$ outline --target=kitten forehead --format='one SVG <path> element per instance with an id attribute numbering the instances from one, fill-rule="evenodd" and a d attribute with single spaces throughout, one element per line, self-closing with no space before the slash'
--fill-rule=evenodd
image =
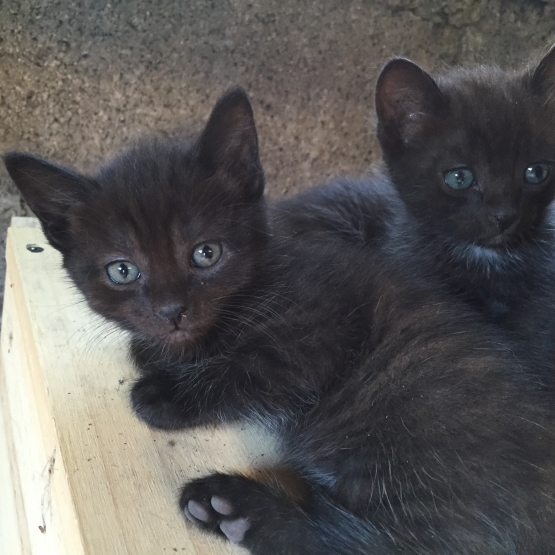
<path id="1" fill-rule="evenodd" d="M 170 196 L 192 198 L 202 193 L 202 182 L 207 176 L 201 175 L 197 166 L 194 162 L 194 152 L 191 146 L 177 140 L 171 141 L 158 138 L 150 141 L 144 141 L 133 146 L 106 165 L 98 172 L 96 178 L 105 193 L 137 201 L 159 203 Z"/>
<path id="2" fill-rule="evenodd" d="M 132 219 L 149 219 L 153 226 L 165 228 L 175 219 L 186 222 L 203 213 L 214 212 L 240 201 L 226 185 L 226 176 L 218 173 L 211 175 L 202 171 L 195 159 L 194 147 L 177 140 L 157 139 L 135 145 L 100 170 L 96 178 L 101 190 L 98 201 L 106 204 L 106 208 L 118 206 L 120 211 L 119 216 L 126 216 Z"/>
<path id="3" fill-rule="evenodd" d="M 501 126 L 506 129 L 507 124 L 513 122 L 513 125 L 521 125 L 530 118 L 540 114 L 545 117 L 546 104 L 545 99 L 533 94 L 522 75 L 492 67 L 481 66 L 477 68 L 460 68 L 452 70 L 437 78 L 438 85 L 450 102 L 450 110 L 458 116 L 467 115 L 466 122 L 479 123 L 486 125 Z"/>
<path id="4" fill-rule="evenodd" d="M 481 66 L 476 68 L 461 68 L 450 71 L 437 78 L 438 85 L 449 102 L 449 116 L 444 123 L 451 136 L 451 143 L 456 142 L 456 137 L 465 138 L 465 148 L 470 148 L 474 155 L 486 159 L 488 164 L 495 164 L 496 159 L 503 167 L 498 168 L 503 174 L 516 163 L 531 163 L 536 161 L 553 159 L 555 155 L 555 139 L 552 132 L 555 116 L 555 106 L 549 106 L 544 98 L 532 93 L 528 84 L 527 77 L 515 72 L 505 71 L 498 68 Z M 457 130 L 455 135 L 450 131 L 451 127 Z"/>
<path id="5" fill-rule="evenodd" d="M 210 176 L 206 175 L 195 160 L 194 148 L 181 141 L 157 140 L 136 144 L 100 170 L 95 178 L 100 189 L 76 215 L 76 233 L 80 236 L 88 235 L 95 248 L 104 251 L 103 256 L 129 257 L 133 260 L 151 261 L 149 265 L 165 263 L 173 264 L 178 260 L 188 261 L 189 252 L 198 241 L 218 238 L 225 235 L 226 231 L 237 217 L 237 208 L 244 204 L 226 186 L 226 176 L 218 173 Z"/>

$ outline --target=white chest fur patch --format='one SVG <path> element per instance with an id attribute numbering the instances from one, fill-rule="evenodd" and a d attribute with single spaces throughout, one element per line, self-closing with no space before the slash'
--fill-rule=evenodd
<path id="1" fill-rule="evenodd" d="M 521 255 L 517 252 L 509 250 L 501 251 L 489 248 L 471 244 L 465 245 L 457 245 L 453 250 L 454 258 L 460 260 L 464 260 L 468 266 L 477 266 L 487 271 L 491 271 L 495 272 L 519 265 L 523 262 Z"/>

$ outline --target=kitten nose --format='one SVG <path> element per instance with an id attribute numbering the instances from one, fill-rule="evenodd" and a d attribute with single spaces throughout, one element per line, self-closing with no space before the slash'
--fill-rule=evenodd
<path id="1" fill-rule="evenodd" d="M 515 211 L 501 211 L 492 215 L 492 219 L 498 227 L 500 232 L 502 232 L 509 228 L 515 221 L 519 214 Z"/>
<path id="2" fill-rule="evenodd" d="M 168 305 L 163 307 L 159 310 L 158 315 L 163 318 L 176 325 L 177 326 L 185 315 L 187 308 L 181 305 Z"/>

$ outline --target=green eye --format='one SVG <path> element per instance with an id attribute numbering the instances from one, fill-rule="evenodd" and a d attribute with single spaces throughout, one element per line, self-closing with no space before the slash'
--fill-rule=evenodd
<path id="1" fill-rule="evenodd" d="M 549 175 L 549 171 L 550 169 L 548 164 L 537 163 L 530 166 L 526 168 L 524 177 L 526 182 L 533 184 L 537 184 L 541 183 L 545 181 Z"/>
<path id="2" fill-rule="evenodd" d="M 192 257 L 192 261 L 194 265 L 200 268 L 207 268 L 217 263 L 221 257 L 222 251 L 222 247 L 220 243 L 216 242 L 209 242 L 205 243 L 202 243 L 195 246 Z"/>
<path id="3" fill-rule="evenodd" d="M 125 285 L 133 282 L 140 278 L 140 272 L 137 266 L 128 261 L 117 261 L 107 265 L 106 269 L 109 277 L 113 282 L 119 285 Z"/>
<path id="4" fill-rule="evenodd" d="M 444 181 L 446 185 L 452 189 L 457 190 L 462 190 L 467 189 L 473 185 L 475 181 L 475 177 L 471 170 L 467 168 L 462 167 L 460 168 L 456 168 L 449 170 L 444 173 Z"/>

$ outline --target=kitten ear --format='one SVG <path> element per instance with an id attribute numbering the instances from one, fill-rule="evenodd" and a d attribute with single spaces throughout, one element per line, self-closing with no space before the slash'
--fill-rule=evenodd
<path id="1" fill-rule="evenodd" d="M 418 65 L 404 58 L 395 58 L 387 63 L 378 78 L 376 89 L 375 102 L 378 119 L 378 135 L 381 141 L 393 144 L 401 142 L 405 143 L 416 137 L 430 117 L 439 116 L 445 111 L 447 104 L 434 79 Z"/>
<path id="2" fill-rule="evenodd" d="M 69 223 L 67 214 L 70 207 L 83 203 L 86 199 L 90 184 L 86 178 L 31 154 L 14 152 L 4 154 L 3 159 L 8 172 L 28 204 L 40 221 L 44 232 L 51 245 L 63 252 L 67 249 L 69 237 L 68 232 Z"/>
<path id="3" fill-rule="evenodd" d="M 227 92 L 218 102 L 212 112 L 199 140 L 200 154 L 200 160 L 211 173 L 221 169 L 232 177 L 249 199 L 256 200 L 262 196 L 264 185 L 264 177 L 259 158 L 258 142 L 253 113 L 249 99 L 245 91 L 239 88 Z"/>
<path id="4" fill-rule="evenodd" d="M 531 81 L 531 88 L 534 93 L 539 94 L 547 94 L 551 96 L 555 90 L 555 44 L 539 63 L 534 72 Z"/>

